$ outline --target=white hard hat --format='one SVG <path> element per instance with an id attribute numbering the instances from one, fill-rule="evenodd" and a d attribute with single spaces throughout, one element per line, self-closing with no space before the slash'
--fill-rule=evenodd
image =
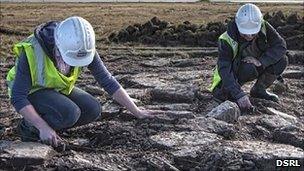
<path id="1" fill-rule="evenodd" d="M 55 39 L 55 43 L 63 59 L 68 65 L 75 66 L 85 66 L 90 64 L 93 60 L 95 53 L 95 34 L 93 28 L 90 23 L 86 20 L 80 17 L 74 16 L 76 17 L 70 17 L 61 22 L 56 28 L 54 35 Z"/>
<path id="2" fill-rule="evenodd" d="M 247 3 L 239 8 L 236 14 L 235 20 L 236 22 L 236 24 L 240 33 L 245 34 L 255 34 L 259 32 L 261 28 L 262 18 L 263 17 L 261 12 L 259 8 L 255 5 L 250 3 Z"/>

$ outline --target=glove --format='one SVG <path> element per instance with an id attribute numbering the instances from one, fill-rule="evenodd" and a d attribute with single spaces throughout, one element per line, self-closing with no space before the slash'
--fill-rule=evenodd
<path id="1" fill-rule="evenodd" d="M 245 111 L 243 110 L 247 111 L 251 109 L 252 107 L 253 109 L 253 106 L 250 101 L 248 96 L 246 95 L 242 97 L 237 100 L 237 103 L 238 105 L 241 110 L 241 111 Z"/>

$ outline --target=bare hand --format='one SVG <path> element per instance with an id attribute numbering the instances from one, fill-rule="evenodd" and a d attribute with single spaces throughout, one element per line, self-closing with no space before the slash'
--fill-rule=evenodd
<path id="1" fill-rule="evenodd" d="M 253 106 L 250 101 L 248 96 L 246 95 L 237 100 L 237 102 L 241 110 L 245 110 L 243 109 L 247 110 L 253 107 Z"/>
<path id="2" fill-rule="evenodd" d="M 137 111 L 139 112 L 132 114 L 139 119 L 148 118 L 152 118 L 159 114 L 161 114 L 164 112 L 160 110 L 146 110 L 145 109 L 141 110 Z"/>
<path id="3" fill-rule="evenodd" d="M 262 65 L 261 64 L 260 61 L 255 58 L 251 56 L 247 56 L 249 57 L 245 57 L 245 58 L 241 60 L 244 62 L 253 64 L 258 67 Z"/>
<path id="4" fill-rule="evenodd" d="M 43 143 L 54 146 L 55 147 L 59 146 L 58 145 L 62 140 L 53 129 L 49 127 L 44 127 L 46 128 L 43 128 L 39 130 L 40 132 L 40 138 Z"/>

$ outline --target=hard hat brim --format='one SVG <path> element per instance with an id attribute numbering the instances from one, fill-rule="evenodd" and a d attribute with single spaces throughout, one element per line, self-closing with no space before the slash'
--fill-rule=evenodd
<path id="1" fill-rule="evenodd" d="M 249 29 L 247 28 L 238 27 L 239 32 L 243 34 L 256 34 L 260 31 L 261 27 L 261 25 L 260 23 L 257 27 Z"/>
<path id="2" fill-rule="evenodd" d="M 63 54 L 62 53 L 62 57 L 64 61 L 64 62 L 71 66 L 80 67 L 89 65 L 93 60 L 95 55 L 95 51 L 93 51 L 89 53 L 86 56 L 86 57 L 79 58 L 73 57 Z"/>

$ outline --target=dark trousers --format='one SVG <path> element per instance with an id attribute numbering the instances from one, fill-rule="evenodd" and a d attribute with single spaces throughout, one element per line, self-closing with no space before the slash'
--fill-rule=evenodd
<path id="1" fill-rule="evenodd" d="M 97 119 L 101 114 L 101 106 L 97 99 L 88 93 L 80 89 L 75 87 L 72 91 L 70 95 L 66 96 L 52 89 L 43 89 L 35 92 L 29 95 L 28 99 L 35 109 L 40 116 L 55 130 L 62 130 L 76 126 L 87 124 Z M 22 126 L 23 132 L 27 132 L 32 133 L 37 131 L 33 131 L 34 128 L 27 121 L 23 120 Z M 24 135 L 30 137 L 34 135 Z M 30 130 L 23 130 L 28 129 Z"/>
<path id="2" fill-rule="evenodd" d="M 239 84 L 243 85 L 244 84 L 247 82 L 252 81 L 256 79 L 261 75 L 264 73 L 268 73 L 269 74 L 278 76 L 281 75 L 287 66 L 288 63 L 287 56 L 284 56 L 283 58 L 276 63 L 267 67 L 264 69 L 263 70 L 258 68 L 253 64 L 249 64 L 244 62 L 241 62 L 237 75 L 237 77 Z"/>
<path id="3" fill-rule="evenodd" d="M 241 86 L 247 82 L 252 81 L 259 78 L 262 74 L 266 73 L 271 74 L 277 76 L 281 75 L 287 66 L 288 62 L 287 56 L 284 56 L 283 58 L 276 63 L 267 67 L 263 69 L 261 69 L 257 67 L 253 64 L 249 64 L 244 62 L 241 62 L 235 75 L 238 82 Z M 216 100 L 219 101 L 223 101 L 228 100 L 235 101 L 238 99 L 233 99 L 230 94 L 225 88 L 221 82 L 214 90 L 212 93 Z"/>

